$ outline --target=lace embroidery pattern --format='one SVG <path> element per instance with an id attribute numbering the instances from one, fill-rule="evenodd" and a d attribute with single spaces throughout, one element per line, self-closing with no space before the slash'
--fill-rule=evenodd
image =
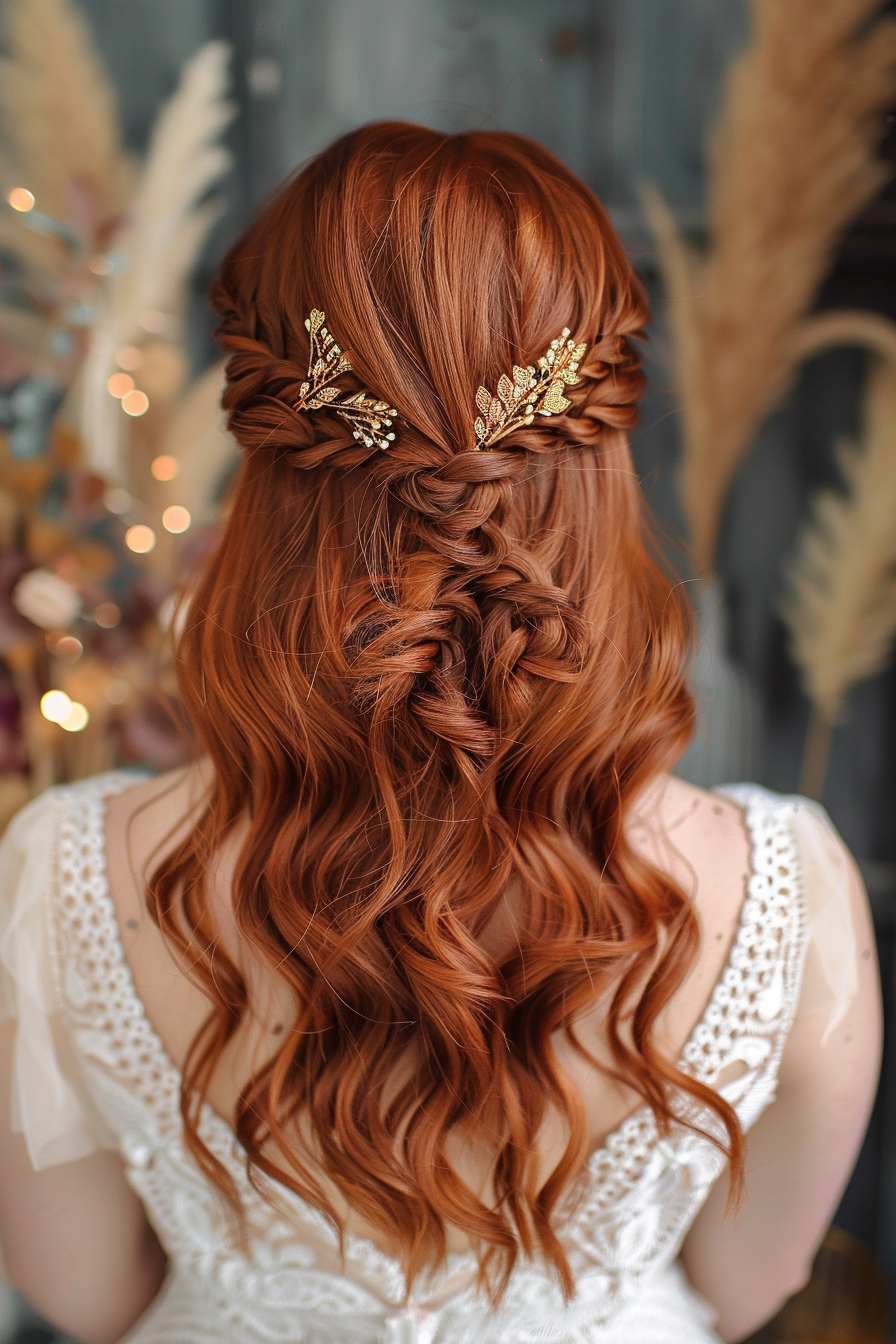
<path id="1" fill-rule="evenodd" d="M 527 1344 L 528 1340 L 597 1344 L 602 1326 L 634 1294 L 639 1282 L 671 1261 L 724 1161 L 708 1139 L 681 1125 L 661 1141 L 650 1108 L 641 1107 L 615 1130 L 591 1159 L 562 1211 L 562 1234 L 577 1281 L 577 1297 L 566 1307 L 552 1278 L 539 1266 L 523 1262 L 515 1273 L 500 1312 L 492 1314 L 470 1285 L 476 1261 L 471 1253 L 451 1256 L 445 1268 L 419 1285 L 404 1307 L 401 1265 L 363 1237 L 346 1236 L 345 1262 L 338 1262 L 338 1238 L 322 1213 L 278 1187 L 281 1213 L 247 1181 L 245 1155 L 225 1122 L 206 1106 L 199 1125 L 202 1138 L 235 1179 L 252 1229 L 248 1250 L 234 1245 L 216 1197 L 184 1147 L 179 1109 L 180 1075 L 146 1016 L 127 965 L 105 874 L 105 799 L 137 782 L 133 774 L 117 773 L 72 786 L 57 838 L 59 879 L 54 923 L 60 991 L 95 1099 L 119 1137 L 129 1174 L 179 1274 L 197 1279 L 196 1300 L 207 1302 L 241 1341 L 305 1341 L 309 1344 L 385 1344 L 391 1340 L 425 1344 Z M 740 1060 L 746 1072 L 724 1092 L 747 1128 L 773 1097 L 778 1066 L 798 995 L 806 933 L 797 854 L 787 817 L 791 804 L 752 787 L 725 791 L 744 808 L 753 856 L 746 897 L 728 963 L 679 1063 L 691 1075 L 711 1085 L 728 1065 Z M 684 1099 L 679 1114 L 713 1132 L 714 1114 Z M 303 1227 L 314 1246 L 301 1243 Z"/>

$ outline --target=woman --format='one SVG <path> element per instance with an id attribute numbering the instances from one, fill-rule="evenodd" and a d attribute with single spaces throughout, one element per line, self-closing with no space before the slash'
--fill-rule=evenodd
<path id="1" fill-rule="evenodd" d="M 803 1283 L 857 1151 L 873 1092 L 880 1040 L 872 935 L 856 868 L 817 809 L 751 788 L 705 794 L 668 775 L 693 729 L 685 672 L 689 628 L 678 593 L 646 551 L 643 507 L 625 439 L 642 385 L 636 344 L 648 317 L 641 289 L 600 204 L 551 154 L 512 134 L 446 135 L 387 123 L 343 137 L 280 191 L 225 259 L 211 295 L 229 364 L 224 406 L 245 456 L 224 537 L 185 607 L 177 659 L 196 760 L 188 769 L 150 780 L 122 772 L 51 791 L 15 819 L 1 851 L 7 1006 L 1 1232 L 7 1276 L 44 1314 L 86 1341 L 509 1344 L 696 1344 L 748 1335 Z"/>

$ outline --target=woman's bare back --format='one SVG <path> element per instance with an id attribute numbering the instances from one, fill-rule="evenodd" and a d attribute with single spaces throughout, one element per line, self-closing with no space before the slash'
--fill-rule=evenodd
<path id="1" fill-rule="evenodd" d="M 749 848 L 741 808 L 723 795 L 705 792 L 670 776 L 662 776 L 641 798 L 629 821 L 631 841 L 641 853 L 678 883 L 693 900 L 701 931 L 701 953 L 657 1023 L 656 1041 L 667 1058 L 675 1062 L 703 1011 L 726 960 L 742 906 L 749 869 Z M 208 778 L 201 766 L 147 780 L 109 799 L 107 814 L 107 868 L 124 947 L 140 997 L 173 1062 L 180 1068 L 211 1004 L 185 971 L 145 909 L 145 876 L 182 833 L 200 805 Z M 246 977 L 252 1010 L 220 1064 L 209 1088 L 208 1101 L 217 1113 L 232 1123 L 240 1093 L 252 1074 L 274 1053 L 294 1014 L 287 985 L 261 963 L 237 932 L 230 902 L 231 879 L 240 841 L 238 830 L 221 852 L 207 884 L 214 917 L 226 953 Z M 557 1054 L 582 1096 L 589 1128 L 589 1146 L 595 1150 L 642 1101 L 636 1093 L 585 1062 L 561 1036 L 555 1043 Z M 456 1139 L 451 1159 L 462 1178 L 488 1200 L 490 1150 Z M 487 951 L 498 960 L 513 946 L 520 913 L 510 892 L 482 939 Z M 607 1060 L 604 995 L 577 1025 L 578 1038 L 598 1060 Z M 548 1119 L 539 1138 L 545 1172 L 564 1148 L 562 1128 L 556 1117 Z M 375 1231 L 345 1210 L 351 1230 L 376 1239 Z M 467 1239 L 449 1229 L 449 1250 L 466 1250 Z"/>

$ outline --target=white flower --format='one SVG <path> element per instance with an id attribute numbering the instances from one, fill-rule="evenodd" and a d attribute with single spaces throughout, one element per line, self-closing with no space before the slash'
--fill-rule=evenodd
<path id="1" fill-rule="evenodd" d="M 76 589 L 63 578 L 47 569 L 38 568 L 27 572 L 19 581 L 12 592 L 12 602 L 19 613 L 34 624 L 45 630 L 67 629 L 81 612 L 81 599 Z"/>

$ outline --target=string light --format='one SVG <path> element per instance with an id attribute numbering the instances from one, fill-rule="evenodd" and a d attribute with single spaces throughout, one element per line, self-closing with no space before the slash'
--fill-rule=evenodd
<path id="1" fill-rule="evenodd" d="M 151 473 L 157 481 L 170 481 L 178 475 L 180 467 L 177 459 L 169 455 L 160 455 L 153 460 L 150 467 Z"/>
<path id="2" fill-rule="evenodd" d="M 125 536 L 125 542 L 129 549 L 138 554 L 145 554 L 152 551 L 156 543 L 156 537 L 154 531 L 145 524 L 137 524 L 127 529 Z"/>
<path id="3" fill-rule="evenodd" d="M 135 386 L 134 380 L 128 373 L 118 372 L 111 375 L 107 382 L 107 389 L 112 396 L 120 399 L 133 390 Z"/>
<path id="4" fill-rule="evenodd" d="M 7 198 L 9 205 L 18 212 L 26 213 L 32 210 L 35 204 L 35 197 L 31 191 L 22 187 L 15 187 L 9 191 Z"/>
<path id="5" fill-rule="evenodd" d="M 52 689 L 43 694 L 40 701 L 40 707 L 42 715 L 51 722 L 61 724 L 71 712 L 74 703 L 64 691 L 57 689 Z"/>
<path id="6" fill-rule="evenodd" d="M 191 515 L 185 507 L 178 505 L 173 505 L 166 508 L 162 515 L 162 522 L 164 527 L 169 533 L 178 534 L 185 532 L 191 525 Z"/>
<path id="7" fill-rule="evenodd" d="M 149 399 L 145 393 L 139 390 L 133 390 L 125 393 L 121 400 L 122 407 L 127 414 L 133 417 L 139 417 L 146 413 L 149 407 Z M 129 375 L 119 375 L 125 378 Z"/>

